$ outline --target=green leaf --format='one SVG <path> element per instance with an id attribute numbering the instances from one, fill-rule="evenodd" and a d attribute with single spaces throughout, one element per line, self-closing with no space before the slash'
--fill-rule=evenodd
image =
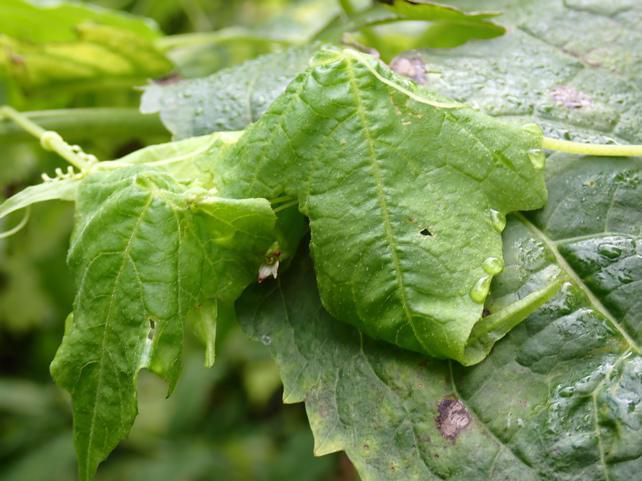
<path id="1" fill-rule="evenodd" d="M 15 0 L 3 0 L 0 9 L 0 32 L 6 35 L 40 44 L 51 42 L 61 42 L 72 41 L 76 39 L 75 29 L 77 25 L 87 22 L 114 27 L 132 32 L 141 38 L 152 40 L 159 37 L 160 33 L 155 25 L 151 20 L 90 5 L 58 0 L 41 0 L 37 1 Z"/>
<path id="2" fill-rule="evenodd" d="M 299 77 L 223 158 L 221 188 L 223 196 L 272 198 L 285 194 L 299 199 L 300 211 L 310 218 L 311 248 L 322 298 L 327 309 L 338 319 L 354 324 L 368 334 L 409 349 L 470 364 L 481 361 L 494 342 L 526 315 L 488 319 L 482 319 L 483 306 L 493 276 L 503 268 L 501 233 L 507 212 L 534 209 L 544 205 L 546 194 L 542 165 L 531 160 L 541 156 L 539 135 L 528 129 L 510 126 L 458 104 L 433 96 L 396 76 L 382 64 L 353 51 L 324 50 L 313 61 L 313 66 Z M 466 351 L 475 325 L 482 331 L 484 350 Z M 537 293 L 528 304 L 533 311 L 537 306 L 536 299 L 552 295 L 550 290 Z"/>
<path id="3" fill-rule="evenodd" d="M 386 5 L 388 9 L 401 15 L 408 19 L 417 20 L 447 21 L 480 20 L 490 19 L 501 14 L 501 12 L 464 12 L 455 7 L 426 0 L 377 0 L 378 2 Z"/>
<path id="4" fill-rule="evenodd" d="M 179 139 L 207 134 L 216 131 L 230 131 L 241 130 L 259 118 L 272 102 L 276 98 L 282 93 L 289 82 L 300 72 L 306 68 L 310 58 L 318 47 L 309 46 L 293 48 L 277 53 L 262 56 L 236 67 L 228 68 L 208 77 L 182 81 L 174 84 L 158 83 L 148 86 L 143 95 L 140 110 L 144 113 L 160 113 L 164 125 Z"/>
<path id="5" fill-rule="evenodd" d="M 427 72 L 427 85 L 443 94 L 511 122 L 538 122 L 547 135 L 591 143 L 639 143 L 642 108 L 642 39 L 639 34 L 639 19 L 642 14 L 642 3 L 635 2 L 567 1 L 545 0 L 537 3 L 537 8 L 531 8 L 525 2 L 484 1 L 485 8 L 498 8 L 505 12 L 501 20 L 512 28 L 505 36 L 490 41 L 473 43 L 447 51 L 433 49 L 403 53 L 405 59 L 421 60 Z M 459 1 L 458 5 L 465 8 L 477 3 Z"/>
<path id="6" fill-rule="evenodd" d="M 165 172 L 178 182 L 187 186 L 208 189 L 215 186 L 218 175 L 215 171 L 212 159 L 219 156 L 239 139 L 240 133 L 230 132 L 220 132 L 204 136 L 187 138 L 183 140 L 150 146 L 136 151 L 116 161 L 101 164 L 99 168 L 121 168 L 125 166 L 143 166 Z"/>
<path id="7" fill-rule="evenodd" d="M 37 185 L 27 187 L 10 198 L 4 201 L 0 206 L 0 219 L 4 218 L 12 213 L 38 203 L 56 200 L 74 201 L 79 186 L 81 182 L 79 178 L 71 177 L 69 178 L 49 180 Z"/>
<path id="8" fill-rule="evenodd" d="M 128 86 L 167 73 L 173 66 L 155 46 L 153 41 L 160 35 L 148 21 L 101 9 L 63 2 L 38 6 L 23 0 L 6 0 L 0 7 L 0 72 L 11 79 L 25 91 L 53 87 L 58 88 L 92 84 L 106 86 L 118 84 Z"/>
<path id="9" fill-rule="evenodd" d="M 191 192 L 161 171 L 132 167 L 88 176 L 79 189 L 77 201 L 77 221 L 69 252 L 68 261 L 78 287 L 71 329 L 65 336 L 51 368 L 55 381 L 71 393 L 73 402 L 75 443 L 78 454 L 81 481 L 92 479 L 98 465 L 130 430 L 136 413 L 136 378 L 140 368 L 150 369 L 168 382 L 171 392 L 180 372 L 184 320 L 192 310 L 209 300 L 234 301 L 246 286 L 256 278 L 258 269 L 273 238 L 275 217 L 267 201 L 258 199 L 232 200 L 214 197 L 207 191 Z"/>
<path id="10" fill-rule="evenodd" d="M 381 0 L 370 7 L 352 14 L 348 18 L 339 16 L 318 34 L 317 38 L 331 42 L 339 42 L 347 32 L 362 32 L 355 38 L 359 42 L 374 48 L 386 62 L 400 52 L 414 48 L 425 47 L 442 48 L 459 46 L 471 40 L 488 39 L 503 35 L 506 31 L 504 27 L 492 21 L 500 12 L 470 12 L 444 4 L 429 1 Z M 417 22 L 430 22 L 428 25 Z"/>
<path id="11" fill-rule="evenodd" d="M 555 297 L 497 344 L 489 357 L 476 367 L 464 368 L 455 363 L 430 359 L 374 341 L 328 315 L 315 290 L 314 272 L 311 263 L 304 259 L 276 284 L 254 288 L 239 302 L 241 325 L 252 336 L 269 345 L 279 365 L 284 383 L 284 402 L 304 402 L 315 437 L 315 454 L 321 455 L 344 449 L 365 481 L 422 479 L 562 481 L 572 479 L 591 481 L 638 479 L 642 462 L 642 287 L 642 237 L 639 206 L 642 201 L 642 182 L 640 160 L 566 159 L 549 174 L 550 201 L 545 209 L 532 217 L 512 216 L 503 235 L 506 269 L 495 280 L 487 307 L 492 313 L 547 285 L 549 277 L 561 273 L 568 281 Z M 608 202 L 586 202 L 587 181 L 592 180 L 591 197 Z"/>

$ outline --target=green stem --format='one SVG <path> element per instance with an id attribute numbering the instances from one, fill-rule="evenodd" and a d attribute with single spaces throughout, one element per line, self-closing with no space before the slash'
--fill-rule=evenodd
<path id="1" fill-rule="evenodd" d="M 284 39 L 275 39 L 255 34 L 245 29 L 232 27 L 212 32 L 202 32 L 173 35 L 160 38 L 156 42 L 156 46 L 161 50 L 166 52 L 173 49 L 200 46 L 208 46 L 220 44 L 231 41 L 238 41 L 246 43 L 262 43 L 269 42 L 274 44 L 287 46 L 294 42 Z"/>
<path id="2" fill-rule="evenodd" d="M 0 114 L 10 119 L 31 135 L 39 139 L 42 146 L 45 150 L 55 152 L 72 165 L 82 171 L 87 169 L 96 158 L 83 153 L 79 146 L 70 146 L 57 132 L 51 130 L 46 130 L 34 122 L 24 115 L 9 106 L 0 107 Z"/>
<path id="3" fill-rule="evenodd" d="M 41 138 L 45 134 L 46 130 L 41 127 L 26 116 L 18 112 L 14 109 L 8 106 L 0 107 L 0 115 L 14 122 L 19 127 L 25 131 L 30 135 L 37 138 Z"/>
<path id="4" fill-rule="evenodd" d="M 66 139 L 73 140 L 97 137 L 105 137 L 118 140 L 129 140 L 133 137 L 168 136 L 167 130 L 163 127 L 158 115 L 145 115 L 133 108 L 87 108 L 78 109 L 47 110 L 21 113 L 20 117 L 45 130 L 55 130 Z M 8 116 L 3 116 L 0 112 L 0 142 L 24 141 L 33 136 L 38 137 L 14 121 Z"/>
<path id="5" fill-rule="evenodd" d="M 584 155 L 601 156 L 621 156 L 625 157 L 636 156 L 642 156 L 642 145 L 629 145 L 607 144 L 588 144 L 577 142 L 568 141 L 544 137 L 542 144 L 543 148 L 560 152 Z"/>

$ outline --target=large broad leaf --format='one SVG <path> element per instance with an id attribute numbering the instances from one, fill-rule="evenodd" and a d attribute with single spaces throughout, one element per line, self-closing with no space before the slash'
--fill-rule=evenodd
<path id="1" fill-rule="evenodd" d="M 376 342 L 331 317 L 320 304 L 311 263 L 305 260 L 279 283 L 255 289 L 240 301 L 242 325 L 249 334 L 269 345 L 282 371 L 285 403 L 304 401 L 316 440 L 316 455 L 345 450 L 364 480 L 543 480 L 624 481 L 639 479 L 642 462 L 642 270 L 640 215 L 642 166 L 638 160 L 576 160 L 566 158 L 550 175 L 551 200 L 547 208 L 531 220 L 521 216 L 511 218 L 504 235 L 505 270 L 496 280 L 487 307 L 492 312 L 541 288 L 552 274 L 561 273 L 567 280 L 559 294 L 501 341 L 485 361 L 472 369 L 420 356 Z M 585 201 L 588 188 L 597 199 L 616 199 L 601 210 Z"/>
<path id="2" fill-rule="evenodd" d="M 265 55 L 236 67 L 229 68 L 202 79 L 185 80 L 174 84 L 156 83 L 147 87 L 141 101 L 141 111 L 146 114 L 159 112 L 164 125 L 179 139 L 206 134 L 217 131 L 230 131 L 241 130 L 259 118 L 274 100 L 284 91 L 286 86 L 296 75 L 307 67 L 310 58 L 317 49 L 313 45 L 288 49 L 282 52 Z"/>
<path id="3" fill-rule="evenodd" d="M 275 217 L 268 202 L 260 199 L 232 200 L 215 197 L 206 190 L 188 190 L 159 170 L 130 167 L 110 172 L 98 172 L 83 180 L 77 195 L 77 222 L 69 253 L 69 263 L 78 288 L 72 319 L 52 366 L 52 373 L 57 383 L 72 393 L 75 443 L 78 454 L 81 480 L 91 480 L 97 466 L 129 431 L 136 414 L 136 379 L 139 369 L 147 368 L 164 378 L 172 390 L 180 371 L 184 320 L 196 317 L 195 327 L 212 343 L 218 304 L 229 305 L 257 275 L 258 268 L 272 242 Z M 208 361 L 212 362 L 213 348 L 210 344 Z"/>
<path id="4" fill-rule="evenodd" d="M 48 2 L 40 6 L 24 0 L 5 0 L 0 5 L 0 70 L 22 89 L 28 91 L 50 87 L 58 88 L 88 84 L 110 86 L 117 84 L 132 85 L 148 78 L 162 75 L 171 70 L 172 65 L 153 43 L 159 34 L 152 24 L 145 20 L 109 11 L 67 2 Z"/>
<path id="5" fill-rule="evenodd" d="M 398 77 L 378 61 L 353 51 L 323 50 L 313 61 L 313 66 L 295 80 L 286 91 L 223 158 L 221 192 L 224 196 L 274 198 L 285 194 L 299 199 L 300 209 L 310 220 L 312 252 L 324 306 L 338 319 L 355 324 L 369 334 L 409 349 L 470 364 L 481 361 L 493 344 L 525 316 L 525 310 L 532 309 L 555 289 L 555 280 L 522 303 L 482 319 L 483 306 L 492 278 L 503 269 L 501 235 L 507 212 L 541 207 L 547 197 L 538 147 L 542 139 L 530 129 L 508 126 L 478 112 L 433 96 Z"/>
<path id="6" fill-rule="evenodd" d="M 504 37 L 445 51 L 435 49 L 407 52 L 403 58 L 424 61 L 430 88 L 508 121 L 523 122 L 536 121 L 551 136 L 588 142 L 606 142 L 639 143 L 642 112 L 642 40 L 639 31 L 639 20 L 642 16 L 642 3 L 635 1 L 621 2 L 544 0 L 535 2 L 484 1 L 484 8 L 496 8 L 504 11 L 503 22 L 511 25 L 510 32 Z M 465 8 L 478 4 L 472 1 L 455 2 Z"/>
<path id="7" fill-rule="evenodd" d="M 641 246 L 642 164 L 639 159 L 588 159 L 556 155 L 548 160 L 549 202 L 537 215 L 511 217 L 503 236 L 506 270 L 494 281 L 486 307 L 491 313 L 539 288 L 556 272 L 568 280 L 558 295 L 500 342 L 485 361 L 472 369 L 424 358 L 374 342 L 333 319 L 323 309 L 318 298 L 304 289 L 315 282 L 309 265 L 304 265 L 282 284 L 244 297 L 242 323 L 247 331 L 271 347 L 283 374 L 286 402 L 305 401 L 316 439 L 317 455 L 345 449 L 365 481 L 400 479 L 620 481 L 638 479 L 642 468 L 642 268 Z M 406 57 L 426 59 L 430 86 L 493 114 L 522 123 L 536 119 L 552 134 L 567 138 L 640 142 L 639 77 L 632 74 L 639 64 L 639 37 L 631 32 L 640 11 L 637 2 L 524 2 L 488 1 L 483 8 L 506 8 L 506 17 L 515 24 L 506 37 L 445 52 L 435 50 L 407 53 Z M 467 9 L 479 3 L 459 1 L 455 4 Z M 253 310 L 253 303 L 262 299 L 262 306 Z M 586 61 L 600 55 L 600 63 Z"/>

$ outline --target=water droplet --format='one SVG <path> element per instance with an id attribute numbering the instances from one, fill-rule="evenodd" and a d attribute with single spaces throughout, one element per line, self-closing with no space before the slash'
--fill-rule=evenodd
<path id="1" fill-rule="evenodd" d="M 263 335 L 261 338 L 261 343 L 266 346 L 268 346 L 271 344 L 272 340 L 272 338 L 268 335 Z"/>
<path id="2" fill-rule="evenodd" d="M 536 170 L 540 170 L 545 167 L 546 157 L 542 149 L 530 149 L 528 152 L 528 156 L 533 166 Z"/>
<path id="3" fill-rule="evenodd" d="M 610 244 L 600 244 L 598 247 L 598 251 L 601 255 L 610 259 L 616 259 L 621 255 L 622 251 L 620 247 Z"/>
<path id="4" fill-rule="evenodd" d="M 542 130 L 539 125 L 533 123 L 529 123 L 522 126 L 522 129 L 527 132 L 537 136 L 539 137 L 544 135 L 543 134 Z"/>
<path id="5" fill-rule="evenodd" d="M 503 270 L 504 266 L 503 259 L 496 257 L 489 257 L 482 262 L 482 267 L 486 273 L 490 275 L 494 275 L 498 274 Z"/>
<path id="6" fill-rule="evenodd" d="M 575 392 L 575 388 L 571 386 L 561 388 L 558 393 L 560 397 L 564 397 L 567 398 L 573 396 Z"/>
<path id="7" fill-rule="evenodd" d="M 504 214 L 494 209 L 490 209 L 490 214 L 491 222 L 493 226 L 497 231 L 501 233 L 505 229 L 506 225 L 506 218 Z"/>
<path id="8" fill-rule="evenodd" d="M 491 275 L 484 275 L 475 283 L 470 292 L 470 298 L 477 303 L 483 304 L 489 292 L 492 279 Z"/>

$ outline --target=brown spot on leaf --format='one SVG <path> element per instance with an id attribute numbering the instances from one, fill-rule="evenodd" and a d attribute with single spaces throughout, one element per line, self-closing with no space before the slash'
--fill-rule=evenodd
<path id="1" fill-rule="evenodd" d="M 592 106 L 592 101 L 590 97 L 584 93 L 570 86 L 561 85 L 552 90 L 550 94 L 552 99 L 558 104 L 570 109 L 578 109 Z"/>
<path id="2" fill-rule="evenodd" d="M 443 437 L 454 442 L 460 432 L 464 430 L 471 422 L 471 418 L 465 406 L 459 400 L 451 399 L 443 399 L 439 404 L 438 408 L 439 414 L 436 419 L 437 426 Z"/>
<path id="3" fill-rule="evenodd" d="M 412 58 L 402 57 L 396 57 L 391 61 L 390 66 L 392 70 L 415 81 L 417 83 L 422 85 L 427 83 L 426 65 L 421 59 L 416 57 Z"/>

